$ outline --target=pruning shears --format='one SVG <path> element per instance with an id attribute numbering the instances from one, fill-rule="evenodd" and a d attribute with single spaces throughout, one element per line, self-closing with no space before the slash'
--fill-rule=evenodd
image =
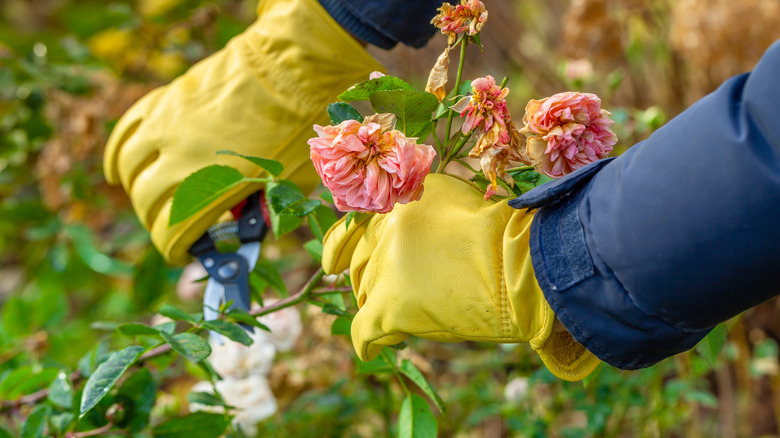
<path id="1" fill-rule="evenodd" d="M 265 218 L 268 217 L 263 191 L 258 191 L 232 209 L 234 216 L 239 220 L 213 225 L 188 251 L 198 259 L 210 276 L 204 293 L 203 314 L 206 321 L 219 318 L 219 309 L 225 303 L 233 301 L 229 309 L 240 309 L 248 312 L 251 306 L 249 283 L 249 275 L 254 268 L 259 257 L 262 241 L 269 229 Z M 223 340 L 220 335 L 212 331 L 210 336 L 221 345 Z M 220 249 L 230 246 L 241 245 L 233 251 L 220 251 Z M 255 330 L 250 326 L 242 325 L 250 334 Z"/>

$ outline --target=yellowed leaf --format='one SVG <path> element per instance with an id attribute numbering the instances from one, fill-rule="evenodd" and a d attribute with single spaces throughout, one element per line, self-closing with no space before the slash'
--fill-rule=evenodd
<path id="1" fill-rule="evenodd" d="M 448 71 L 450 47 L 448 46 L 438 58 L 434 66 L 430 72 L 427 84 L 424 91 L 434 94 L 440 102 L 446 97 L 446 93 L 445 86 L 448 80 Z"/>

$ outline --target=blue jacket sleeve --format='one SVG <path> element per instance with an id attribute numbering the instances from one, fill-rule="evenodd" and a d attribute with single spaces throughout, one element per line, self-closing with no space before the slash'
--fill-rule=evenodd
<path id="1" fill-rule="evenodd" d="M 401 0 L 320 0 L 321 4 L 336 21 L 346 30 L 356 37 L 368 43 L 384 49 L 392 49 L 398 42 L 417 48 L 424 46 L 437 30 L 430 22 L 437 12 L 437 8 L 441 6 L 441 0 L 419 0 L 415 1 Z"/>
<path id="2" fill-rule="evenodd" d="M 548 302 L 575 339 L 607 363 L 620 368 L 633 369 L 649 366 L 671 355 L 689 349 L 720 322 L 780 293 L 780 92 L 780 41 L 767 51 L 752 73 L 736 76 L 656 131 L 651 137 L 615 159 L 598 162 L 511 201 L 511 206 L 540 208 L 532 226 L 531 251 L 535 273 Z"/>

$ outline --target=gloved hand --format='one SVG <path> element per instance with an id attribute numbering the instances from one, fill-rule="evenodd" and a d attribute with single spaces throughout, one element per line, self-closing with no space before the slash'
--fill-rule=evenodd
<path id="1" fill-rule="evenodd" d="M 187 253 L 190 246 L 227 210 L 258 189 L 258 184 L 245 184 L 235 188 L 189 219 L 172 227 L 168 227 L 172 193 L 188 175 L 208 165 L 221 164 L 233 166 L 249 177 L 259 177 L 263 170 L 240 158 L 215 153 L 224 149 L 280 161 L 286 167 L 282 177 L 292 179 L 305 190 L 314 188 L 319 180 L 308 158 L 309 150 L 306 140 L 313 135 L 312 124 L 327 122 L 326 105 L 336 100 L 337 94 L 382 67 L 329 16 L 316 0 L 262 0 L 258 9 L 258 20 L 242 34 L 232 39 L 224 49 L 196 65 L 185 74 L 168 85 L 155 90 L 136 103 L 118 122 L 108 142 L 104 159 L 105 174 L 109 183 L 121 183 L 131 198 L 134 208 L 142 223 L 151 233 L 153 242 L 168 261 L 175 264 L 186 264 L 191 258 Z"/>
<path id="2" fill-rule="evenodd" d="M 384 346 L 399 343 L 409 335 L 442 342 L 472 341 L 506 343 L 529 342 L 552 373 L 565 380 L 580 380 L 594 370 L 600 361 L 577 342 L 565 331 L 553 332 L 554 315 L 535 279 L 528 244 L 532 214 L 509 207 L 506 200 L 501 202 L 485 201 L 482 192 L 469 182 L 445 175 L 433 174 L 426 178 L 422 200 L 396 206 L 392 212 L 383 215 L 377 214 L 352 223 L 346 228 L 342 219 L 329 230 L 324 239 L 323 266 L 326 273 L 339 273 L 348 268 L 360 310 L 353 320 L 351 334 L 355 349 L 362 360 L 374 359 Z"/>

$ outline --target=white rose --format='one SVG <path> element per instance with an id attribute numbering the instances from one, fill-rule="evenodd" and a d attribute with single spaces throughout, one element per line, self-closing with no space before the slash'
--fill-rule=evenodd
<path id="1" fill-rule="evenodd" d="M 240 427 L 248 436 L 255 436 L 257 432 L 257 424 L 276 413 L 278 408 L 276 400 L 265 377 L 258 375 L 252 375 L 243 379 L 227 378 L 216 382 L 216 387 L 228 405 L 235 407 L 230 413 L 234 415 L 233 424 Z M 189 406 L 192 412 L 201 411 L 220 413 L 224 412 L 224 408 L 193 403 Z M 214 393 L 210 382 L 203 381 L 193 386 L 191 392 L 203 392 Z"/>
<path id="2" fill-rule="evenodd" d="M 254 333 L 250 333 L 250 337 L 254 340 L 253 344 L 248 346 L 232 341 L 222 335 L 222 345 L 212 339 L 210 343 L 212 348 L 212 352 L 209 358 L 214 369 L 224 378 L 242 378 L 252 375 L 265 375 L 269 372 L 274 360 L 277 348 L 268 340 L 269 334 L 263 330 L 255 328 Z"/>
<path id="3" fill-rule="evenodd" d="M 504 389 L 504 396 L 507 401 L 512 402 L 518 402 L 523 400 L 527 396 L 529 388 L 529 382 L 527 377 L 516 377 L 508 382 Z"/>
<path id="4" fill-rule="evenodd" d="M 291 350 L 294 346 L 303 329 L 300 313 L 295 307 L 288 307 L 283 309 L 261 317 L 257 320 L 266 325 L 272 332 L 264 332 L 270 342 L 274 344 L 278 351 L 285 352 Z M 268 299 L 263 303 L 267 306 L 279 300 L 272 299 Z"/>

